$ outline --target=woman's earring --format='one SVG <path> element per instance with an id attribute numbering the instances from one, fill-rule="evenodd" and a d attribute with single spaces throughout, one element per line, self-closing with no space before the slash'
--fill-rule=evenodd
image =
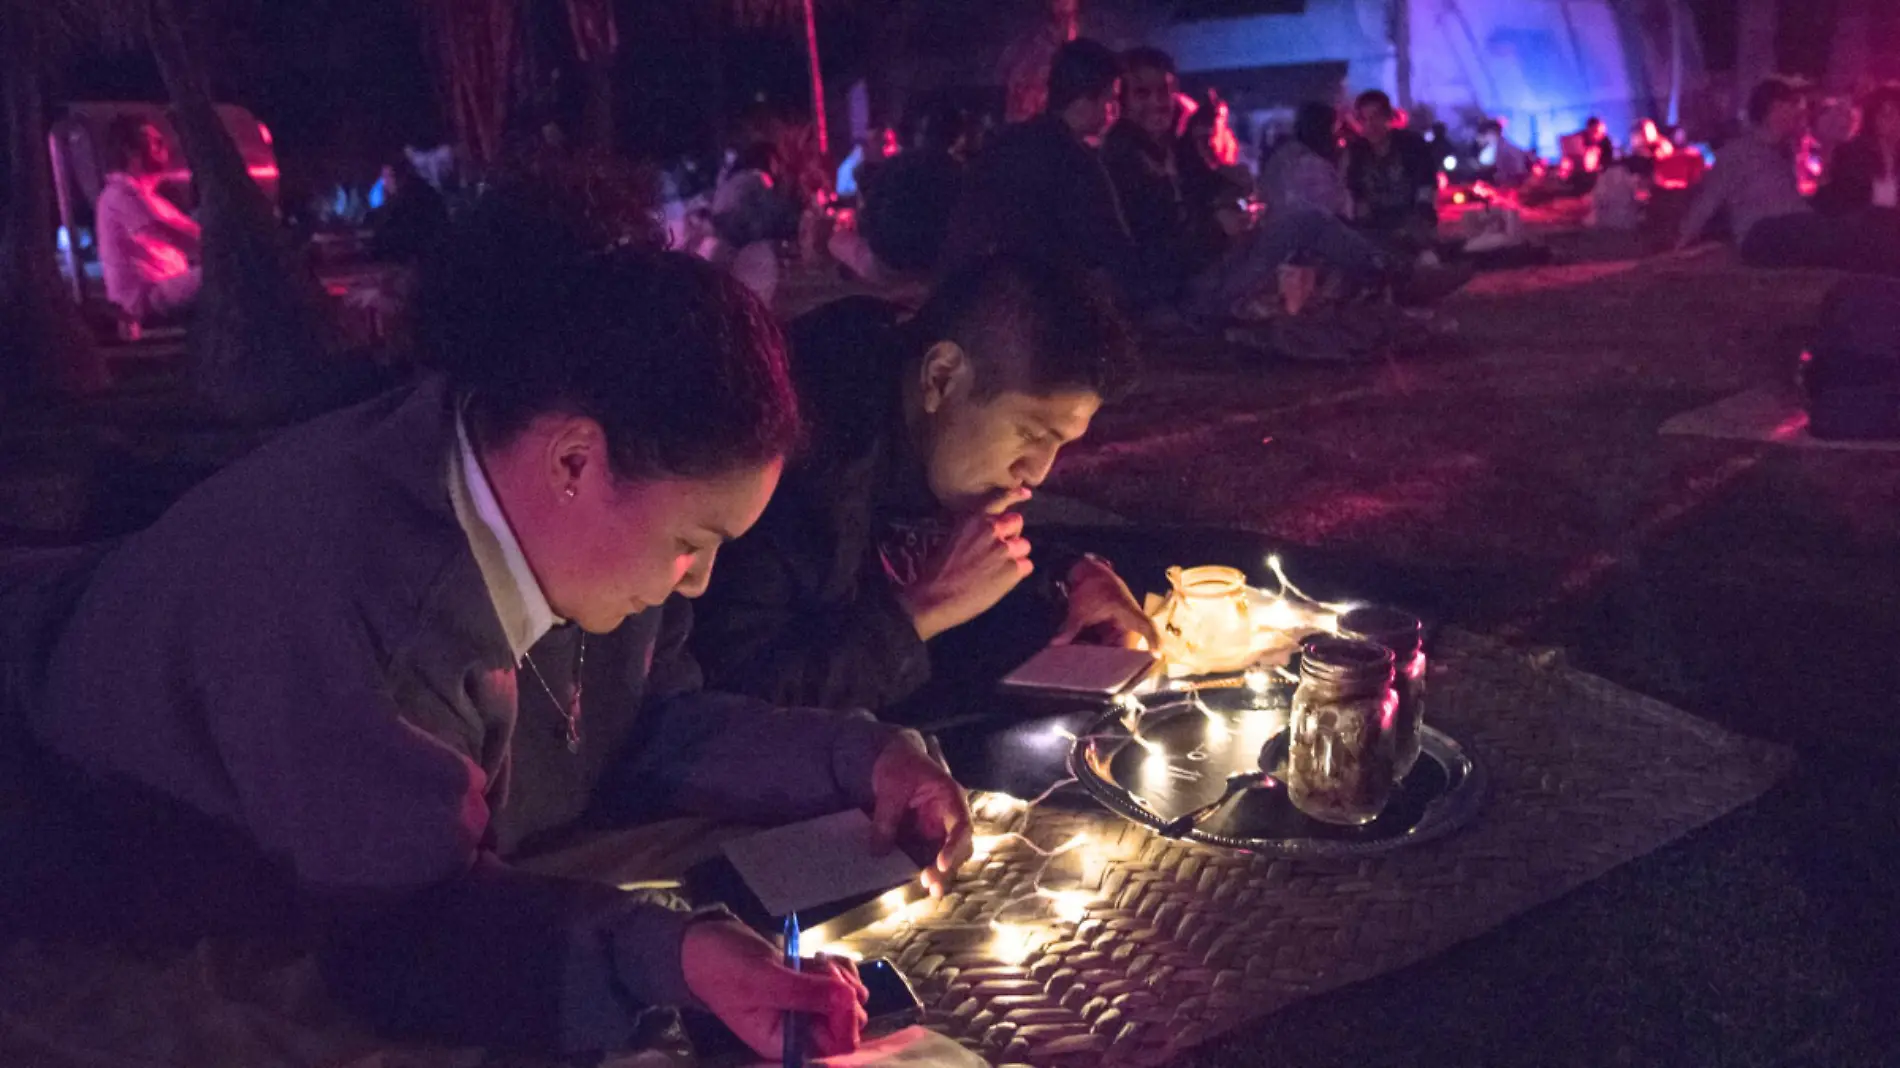
<path id="1" fill-rule="evenodd" d="M 576 498 L 578 492 L 577 487 L 570 485 L 564 489 L 565 497 L 570 501 Z"/>

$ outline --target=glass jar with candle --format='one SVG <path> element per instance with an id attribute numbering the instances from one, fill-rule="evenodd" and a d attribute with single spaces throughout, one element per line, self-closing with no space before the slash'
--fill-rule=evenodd
<path id="1" fill-rule="evenodd" d="M 1193 674 L 1243 670 L 1252 659 L 1253 639 L 1252 600 L 1243 571 L 1234 568 L 1209 566 L 1184 569 L 1171 567 L 1167 574 L 1173 589 L 1158 621 L 1162 635 L 1162 653 L 1170 662 L 1184 666 Z"/>
<path id="2" fill-rule="evenodd" d="M 1289 800 L 1302 814 L 1325 823 L 1349 826 L 1365 824 L 1378 817 L 1389 800 L 1395 783 L 1392 723 L 1399 699 L 1393 689 L 1393 653 L 1376 643 L 1329 637 L 1312 639 L 1303 647 L 1299 686 L 1294 694 L 1288 732 L 1286 779 Z"/>
<path id="3" fill-rule="evenodd" d="M 1409 773 L 1420 755 L 1425 701 L 1427 659 L 1423 646 L 1423 621 L 1415 615 L 1389 607 L 1370 606 L 1352 609 L 1339 617 L 1338 630 L 1340 637 L 1372 642 L 1391 650 L 1394 656 L 1394 689 L 1400 699 L 1393 727 L 1395 750 L 1395 774 L 1400 781 Z"/>

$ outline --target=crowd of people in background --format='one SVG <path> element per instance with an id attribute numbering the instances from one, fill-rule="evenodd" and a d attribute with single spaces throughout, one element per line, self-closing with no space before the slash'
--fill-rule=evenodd
<path id="1" fill-rule="evenodd" d="M 1881 88 L 1852 109 L 1828 104 L 1811 131 L 1806 92 L 1786 81 L 1765 82 L 1748 99 L 1748 128 L 1713 152 L 1651 118 L 1637 119 L 1620 145 L 1597 116 L 1562 137 L 1551 160 L 1518 143 L 1501 117 L 1467 116 L 1460 139 L 1426 113 L 1408 114 L 1377 88 L 1359 93 L 1346 108 L 1325 99 L 1298 104 L 1282 137 L 1237 137 L 1229 104 L 1215 92 L 1186 93 L 1169 54 L 1147 46 L 1120 53 L 1084 38 L 1064 45 L 1051 63 L 1046 110 L 1028 121 L 1003 127 L 941 95 L 919 98 L 895 126 L 868 128 L 833 169 L 790 124 L 749 122 L 722 160 L 685 159 L 662 174 L 672 242 L 726 269 L 769 302 L 776 298 L 788 249 L 825 257 L 870 287 L 919 295 L 942 273 L 985 252 L 1051 248 L 1111 280 L 1123 305 L 1145 323 L 1196 330 L 1287 313 L 1306 303 L 1287 289 L 1353 300 L 1376 294 L 1414 305 L 1454 288 L 1468 256 L 1520 241 L 1517 213 L 1560 199 L 1582 198 L 1588 226 L 1636 231 L 1653 222 L 1686 247 L 1711 234 L 1729 236 L 1749 264 L 1900 270 L 1900 250 L 1885 213 L 1900 211 L 1900 88 Z M 154 189 L 169 150 L 157 128 L 132 123 L 114 131 L 115 168 L 100 199 L 98 240 L 108 297 L 129 321 L 175 318 L 190 310 L 199 282 L 196 224 Z M 439 242 L 461 192 L 451 151 L 410 146 L 389 157 L 366 193 L 340 185 L 296 214 L 305 227 L 360 230 L 374 258 L 411 265 Z M 1441 232 L 1441 209 L 1449 203 L 1484 208 L 1485 219 L 1459 239 Z M 1681 193 L 1668 211 L 1650 208 L 1654 196 Z"/>

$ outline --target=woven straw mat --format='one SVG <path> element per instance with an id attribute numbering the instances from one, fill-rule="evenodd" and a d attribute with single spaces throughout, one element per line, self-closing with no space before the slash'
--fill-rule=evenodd
<path id="1" fill-rule="evenodd" d="M 1453 631 L 1441 636 L 1428 706 L 1429 721 L 1468 747 L 1490 776 L 1490 793 L 1474 823 L 1450 837 L 1370 858 L 1330 861 L 1273 859 L 1166 841 L 1104 812 L 1034 810 L 978 831 L 1017 830 L 1048 851 L 1087 833 L 1088 842 L 1049 861 L 1020 840 L 1006 839 L 966 868 L 955 892 L 939 903 L 920 902 L 836 942 L 843 949 L 894 959 L 913 980 L 926 1007 L 925 1023 L 1001 1065 L 1163 1064 L 1178 1052 L 1305 997 L 1418 962 L 1647 853 L 1761 794 L 1793 764 L 1790 752 L 1740 737 L 1598 678 L 1540 663 L 1483 639 Z M 1084 918 L 1064 921 L 1038 887 L 1071 893 Z M 1006 938 L 991 926 L 1005 907 Z"/>

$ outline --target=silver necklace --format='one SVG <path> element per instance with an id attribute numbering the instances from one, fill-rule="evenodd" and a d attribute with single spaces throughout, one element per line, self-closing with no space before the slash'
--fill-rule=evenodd
<path id="1" fill-rule="evenodd" d="M 566 746 L 571 755 L 579 752 L 581 739 L 580 726 L 582 685 L 585 657 L 585 632 L 579 637 L 572 695 L 568 702 L 562 703 L 529 654 L 524 654 L 524 659 L 550 701 L 566 721 Z"/>

